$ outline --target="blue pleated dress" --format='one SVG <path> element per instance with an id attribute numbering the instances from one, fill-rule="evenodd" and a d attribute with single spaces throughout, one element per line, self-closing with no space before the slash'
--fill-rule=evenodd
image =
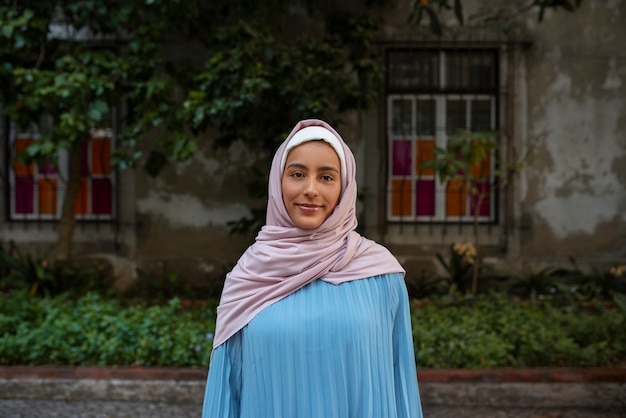
<path id="1" fill-rule="evenodd" d="M 208 375 L 203 410 L 203 418 L 422 418 L 415 362 L 407 291 L 402 274 L 393 273 L 334 285 L 320 280 L 316 280 L 263 310 L 245 327 L 214 351 Z"/>

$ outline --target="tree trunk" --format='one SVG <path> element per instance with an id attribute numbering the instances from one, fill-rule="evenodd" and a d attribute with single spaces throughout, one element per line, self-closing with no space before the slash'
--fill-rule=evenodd
<path id="1" fill-rule="evenodd" d="M 472 294 L 476 294 L 478 290 L 478 282 L 479 276 L 480 262 L 481 258 L 479 252 L 479 248 L 480 244 L 479 239 L 479 223 L 478 225 L 479 212 L 483 202 L 486 197 L 486 193 L 479 193 L 476 197 L 474 208 L 473 227 L 474 240 L 474 244 L 476 249 L 476 255 L 472 273 L 472 286 L 471 290 Z"/>
<path id="2" fill-rule="evenodd" d="M 81 149 L 80 144 L 77 144 L 69 150 L 69 159 L 68 176 L 62 209 L 58 232 L 57 249 L 57 261 L 64 262 L 70 259 L 72 251 L 73 234 L 75 225 L 75 208 L 80 182 Z"/>

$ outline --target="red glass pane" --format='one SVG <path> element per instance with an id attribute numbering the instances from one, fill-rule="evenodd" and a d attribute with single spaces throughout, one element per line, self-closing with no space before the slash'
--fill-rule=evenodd
<path id="1" fill-rule="evenodd" d="M 56 164 L 52 164 L 48 158 L 43 165 L 38 166 L 38 170 L 39 174 L 46 175 L 53 175 L 57 174 L 57 166 Z"/>
<path id="2" fill-rule="evenodd" d="M 89 179 L 81 179 L 75 205 L 75 214 L 88 214 L 89 212 L 88 202 L 89 194 Z"/>
<path id="3" fill-rule="evenodd" d="M 411 141 L 407 140 L 398 140 L 393 142 L 393 159 L 392 174 L 399 176 L 406 176 L 411 175 Z"/>
<path id="4" fill-rule="evenodd" d="M 92 202 L 92 213 L 96 215 L 112 215 L 112 185 L 110 179 L 95 178 L 97 179 L 92 179 L 92 196 L 91 194 Z"/>
<path id="5" fill-rule="evenodd" d="M 470 211 L 473 217 L 476 212 L 476 208 L 478 205 L 478 216 L 490 216 L 490 192 L 489 182 L 478 182 L 474 184 L 476 189 L 477 193 L 471 196 L 471 206 Z"/>
<path id="6" fill-rule="evenodd" d="M 110 170 L 111 144 L 111 140 L 107 138 L 102 139 L 91 139 L 91 173 L 93 174 L 104 175 L 109 174 Z"/>
<path id="7" fill-rule="evenodd" d="M 22 177 L 30 177 L 34 176 L 34 164 L 26 164 L 19 162 L 14 162 L 13 167 L 15 176 Z M 17 157 L 21 156 L 34 140 L 31 138 L 19 138 L 14 141 L 15 155 Z"/>
<path id="8" fill-rule="evenodd" d="M 434 180 L 418 180 L 416 183 L 416 208 L 418 216 L 433 216 L 435 213 L 435 184 Z"/>
<path id="9" fill-rule="evenodd" d="M 34 180 L 29 177 L 17 177 L 15 181 L 15 214 L 32 214 L 34 211 Z"/>

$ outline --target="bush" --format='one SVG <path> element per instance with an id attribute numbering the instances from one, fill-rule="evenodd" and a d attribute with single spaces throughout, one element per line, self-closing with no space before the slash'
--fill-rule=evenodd
<path id="1" fill-rule="evenodd" d="M 88 294 L 75 301 L 62 297 L 51 299 L 40 299 L 22 296 L 22 293 L 0 294 L 0 365 L 127 365 L 193 367 L 207 367 L 211 350 L 215 318 L 212 307 L 202 306 L 192 310 L 182 308 L 178 299 L 173 299 L 165 306 L 123 306 L 120 302 L 107 300 L 95 294 Z"/>
<path id="2" fill-rule="evenodd" d="M 0 294 L 0 365 L 68 365 L 204 367 L 208 366 L 215 326 L 215 301 L 185 309 L 176 297 L 161 305 L 135 304 L 107 299 L 92 293 L 73 299 L 66 295 L 50 298 L 33 298 L 23 291 Z M 428 301 L 412 308 L 413 331 L 417 365 L 422 368 L 549 367 L 607 367 L 626 366 L 626 335 L 623 331 L 626 320 L 626 312 L 616 308 L 607 308 L 598 303 L 591 307 L 585 303 L 566 306 L 545 302 L 522 302 L 502 292 L 475 296 L 455 295 Z"/>
<path id="3" fill-rule="evenodd" d="M 520 302 L 501 293 L 491 293 L 473 298 L 461 297 L 451 301 L 426 301 L 412 312 L 414 339 L 417 363 L 421 367 L 479 368 L 490 367 L 566 367 L 611 367 L 626 364 L 626 335 L 623 330 L 626 314 L 623 310 L 607 308 L 600 304 L 593 308 L 580 304 L 561 306 L 545 303 Z"/>

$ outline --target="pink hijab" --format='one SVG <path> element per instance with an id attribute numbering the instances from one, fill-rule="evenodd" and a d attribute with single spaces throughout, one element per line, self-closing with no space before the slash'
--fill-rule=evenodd
<path id="1" fill-rule="evenodd" d="M 356 182 L 356 166 L 353 154 L 338 133 L 330 125 L 320 120 L 310 119 L 298 122 L 274 155 L 269 177 L 269 189 L 266 222 L 256 238 L 256 242 L 247 249 L 231 272 L 227 274 L 217 314 L 217 318 L 214 347 L 217 347 L 245 326 L 263 309 L 317 279 L 336 284 L 388 273 L 399 272 L 404 274 L 404 270 L 395 257 L 384 247 L 354 232 L 357 225 L 356 210 L 357 187 Z M 346 173 L 339 204 L 321 226 L 312 230 L 303 230 L 293 224 L 283 204 L 281 182 L 283 155 L 291 139 L 299 130 L 310 126 L 319 126 L 325 128 L 335 136 L 344 150 Z"/>

